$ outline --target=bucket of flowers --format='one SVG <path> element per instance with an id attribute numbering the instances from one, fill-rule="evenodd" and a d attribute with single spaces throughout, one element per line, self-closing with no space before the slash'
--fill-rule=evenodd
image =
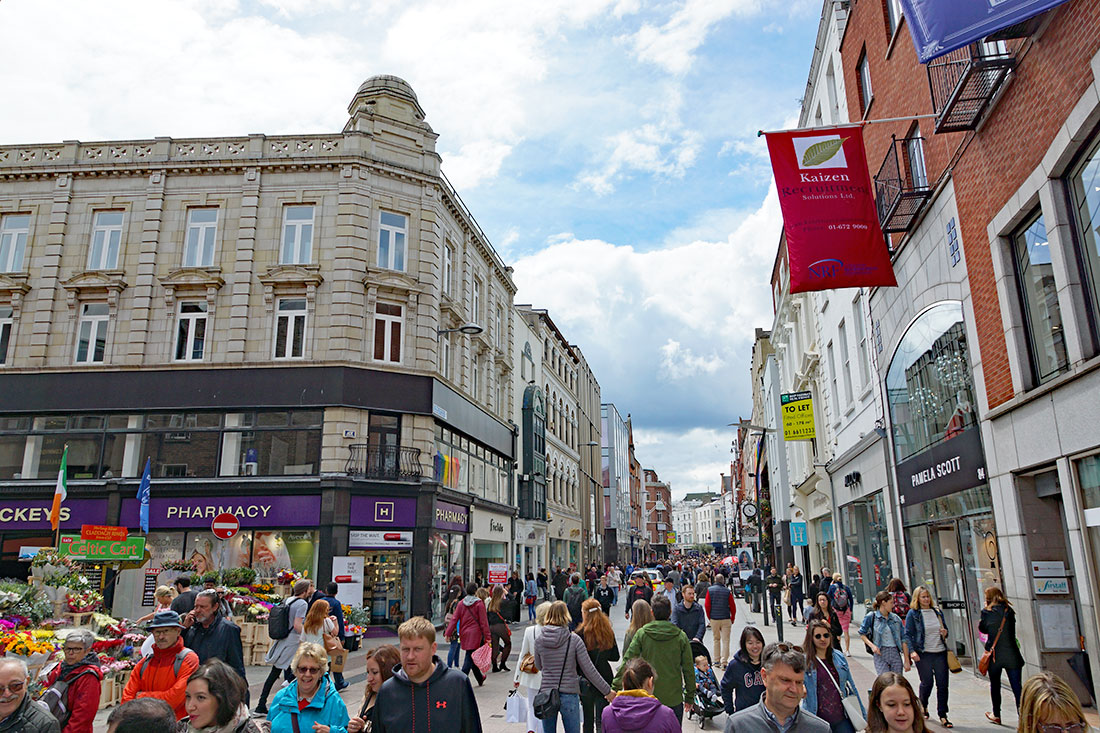
<path id="1" fill-rule="evenodd" d="M 281 597 L 289 597 L 293 584 L 303 576 L 299 573 L 297 573 L 291 569 L 284 568 L 278 571 L 276 578 L 276 582 L 277 594 Z"/>
<path id="2" fill-rule="evenodd" d="M 78 614 L 90 613 L 98 609 L 103 601 L 103 597 L 99 592 L 92 589 L 88 589 L 81 591 L 71 592 L 66 595 L 66 600 L 69 611 Z"/>
<path id="3" fill-rule="evenodd" d="M 33 633 L 29 631 L 9 632 L 0 636 L 0 644 L 3 648 L 4 653 L 22 657 L 29 667 L 38 667 L 45 663 L 56 650 L 55 644 L 50 639 L 36 639 Z"/>
<path id="4" fill-rule="evenodd" d="M 31 573 L 33 578 L 43 583 L 50 577 L 59 575 L 64 576 L 72 572 L 72 564 L 69 556 L 62 556 L 53 548 L 43 548 L 36 553 L 31 561 Z"/>

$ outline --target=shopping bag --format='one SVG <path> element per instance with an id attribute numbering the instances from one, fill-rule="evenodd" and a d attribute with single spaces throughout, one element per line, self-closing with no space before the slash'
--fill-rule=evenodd
<path id="1" fill-rule="evenodd" d="M 473 652 L 472 658 L 474 662 L 483 674 L 487 674 L 491 665 L 491 646 L 488 644 L 483 644 L 480 648 Z"/>
<path id="2" fill-rule="evenodd" d="M 526 723 L 526 712 L 524 709 L 524 699 L 519 695 L 517 690 L 513 689 L 508 695 L 505 706 L 507 723 Z"/>

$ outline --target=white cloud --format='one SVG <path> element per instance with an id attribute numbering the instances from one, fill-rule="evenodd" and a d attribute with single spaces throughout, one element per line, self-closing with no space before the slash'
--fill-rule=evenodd
<path id="1" fill-rule="evenodd" d="M 662 480 L 670 482 L 673 501 L 679 500 L 687 493 L 705 491 L 720 492 L 720 474 L 730 475 L 731 443 L 735 435 L 732 428 L 727 430 L 698 428 L 685 431 L 675 431 L 646 428 L 635 423 L 634 434 L 636 453 L 643 467 L 655 469 Z"/>
<path id="2" fill-rule="evenodd" d="M 662 26 L 646 23 L 630 38 L 636 55 L 640 59 L 654 64 L 671 73 L 678 74 L 686 73 L 693 64 L 695 51 L 705 42 L 709 31 L 714 25 L 733 14 L 748 14 L 759 10 L 761 3 L 757 0 L 687 0 Z"/>
<path id="3" fill-rule="evenodd" d="M 677 380 L 704 374 L 713 374 L 725 365 L 725 360 L 714 352 L 706 356 L 696 355 L 691 348 L 683 346 L 676 340 L 668 339 L 664 345 L 660 347 L 661 359 L 661 372 L 668 380 Z"/>

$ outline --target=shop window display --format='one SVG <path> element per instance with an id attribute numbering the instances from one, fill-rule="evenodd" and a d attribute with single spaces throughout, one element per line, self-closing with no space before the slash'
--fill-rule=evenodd
<path id="1" fill-rule="evenodd" d="M 448 587 L 452 578 L 457 577 L 464 583 L 469 580 L 465 559 L 465 534 L 438 532 L 432 535 L 431 544 L 433 576 L 432 587 L 432 622 L 438 625 L 443 622 Z"/>
<path id="2" fill-rule="evenodd" d="M 369 609 L 372 624 L 400 625 L 405 619 L 409 604 L 409 590 L 411 559 L 410 553 L 394 552 L 386 553 L 364 553 L 364 584 L 363 609 Z"/>

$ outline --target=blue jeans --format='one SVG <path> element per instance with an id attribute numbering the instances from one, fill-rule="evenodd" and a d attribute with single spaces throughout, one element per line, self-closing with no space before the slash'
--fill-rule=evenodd
<path id="1" fill-rule="evenodd" d="M 527 605 L 529 620 L 534 620 L 536 616 L 535 613 L 536 603 L 529 603 L 525 605 Z"/>
<path id="2" fill-rule="evenodd" d="M 612 585 L 613 599 L 612 605 L 614 606 L 617 605 L 618 596 L 619 594 L 618 587 Z"/>
<path id="3" fill-rule="evenodd" d="M 564 733 L 580 733 L 581 727 L 581 710 L 579 693 L 560 693 L 561 706 L 560 711 Z M 544 733 L 556 733 L 558 716 L 556 715 L 542 720 Z"/>
<path id="4" fill-rule="evenodd" d="M 460 666 L 460 643 L 457 639 L 451 642 L 448 653 L 447 664 L 448 668 Z"/>

